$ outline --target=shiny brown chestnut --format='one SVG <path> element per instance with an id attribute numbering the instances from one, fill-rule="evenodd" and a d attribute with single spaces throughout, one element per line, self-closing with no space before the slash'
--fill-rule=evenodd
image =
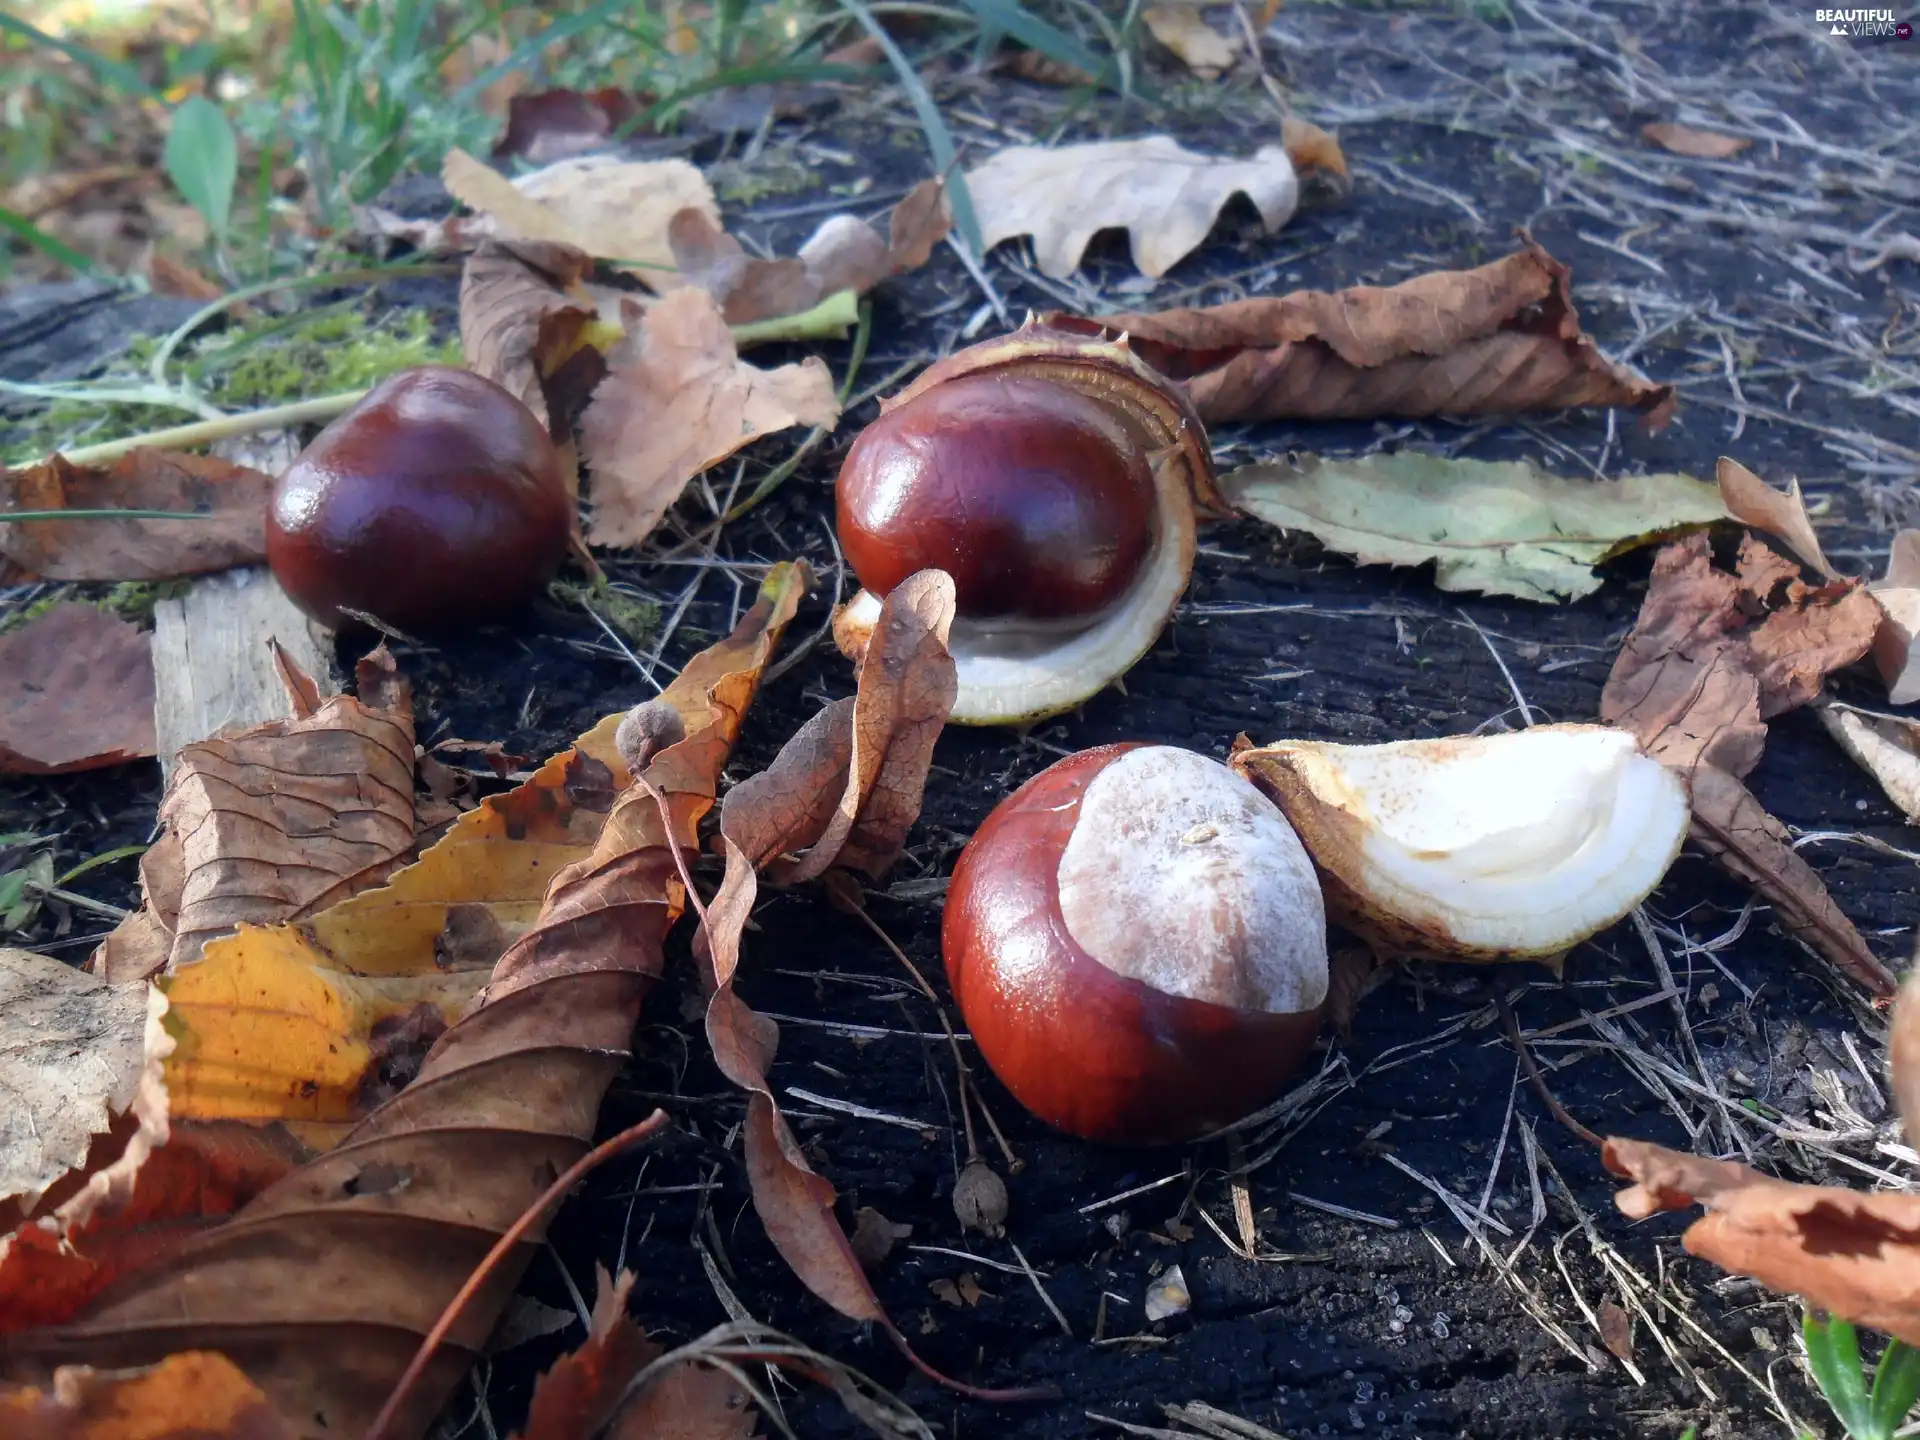
<path id="1" fill-rule="evenodd" d="M 957 611 L 950 638 L 960 689 L 951 719 L 968 724 L 1025 723 L 1072 708 L 1118 678 L 1152 646 L 1187 584 L 1194 556 L 1196 509 L 1220 509 L 1206 433 L 1179 388 L 1140 359 L 1124 341 L 1030 322 L 1014 334 L 979 343 L 937 362 L 892 400 L 850 448 L 837 480 L 836 505 L 840 545 L 864 588 L 836 617 L 835 636 L 847 653 L 858 654 L 884 595 L 911 573 L 938 568 L 954 576 Z"/>
<path id="2" fill-rule="evenodd" d="M 437 632 L 504 617 L 540 593 L 565 559 L 572 522 L 572 502 L 561 456 L 544 428 L 521 401 L 496 384 L 464 368 L 429 366 L 402 371 L 379 383 L 352 408 L 331 422 L 280 477 L 273 490 L 267 525 L 267 559 L 281 586 L 303 611 L 334 627 L 358 612 L 405 632 Z"/>
<path id="3" fill-rule="evenodd" d="M 1089 1140 L 1130 1146 L 1184 1142 L 1234 1121 L 1270 1100 L 1311 1053 L 1328 987 L 1325 906 L 1312 863 L 1284 816 L 1259 790 L 1218 761 L 1172 746 L 1123 744 L 1090 749 L 1058 762 L 1019 788 L 992 812 L 963 852 L 951 878 L 941 945 L 947 974 L 969 1031 L 990 1069 L 1024 1107 L 1054 1127 Z"/>

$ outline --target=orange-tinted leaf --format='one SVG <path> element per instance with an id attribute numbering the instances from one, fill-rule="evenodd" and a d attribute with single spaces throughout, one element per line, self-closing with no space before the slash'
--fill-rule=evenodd
<path id="1" fill-rule="evenodd" d="M 1240 41 L 1238 35 L 1222 33 L 1208 25 L 1201 6 L 1193 3 L 1171 3 L 1147 6 L 1140 16 L 1154 38 L 1179 58 L 1197 75 L 1204 79 L 1213 79 L 1232 66 L 1239 53 Z"/>
<path id="2" fill-rule="evenodd" d="M 150 635 L 92 605 L 62 602 L 0 638 L 0 774 L 52 774 L 116 765 L 155 754 L 154 681 Z"/>
<path id="3" fill-rule="evenodd" d="M 588 1337 L 577 1349 L 561 1358 L 537 1381 L 521 1440 L 570 1440 L 596 1434 L 616 1408 L 626 1388 L 641 1368 L 662 1352 L 627 1314 L 628 1297 L 637 1276 L 623 1271 L 616 1282 L 603 1268 L 596 1269 L 598 1284 Z"/>
<path id="4" fill-rule="evenodd" d="M 8 510 L 149 509 L 198 512 L 192 520 L 62 520 L 0 524 L 0 554 L 32 573 L 52 579 L 75 581 L 120 581 L 169 579 L 262 562 L 265 557 L 265 516 L 273 477 L 217 458 L 138 449 L 103 465 L 76 465 L 57 455 L 42 463 L 0 472 L 0 523 Z"/>
<path id="5" fill-rule="evenodd" d="M 1350 174 L 1339 140 L 1317 125 L 1290 114 L 1282 118 L 1282 143 L 1296 169 L 1303 172 L 1319 170 L 1344 180 Z"/>
<path id="6" fill-rule="evenodd" d="M 1751 139 L 1702 130 L 1672 122 L 1655 122 L 1642 126 L 1642 134 L 1649 142 L 1673 153 L 1694 158 L 1727 159 L 1752 145 Z"/>
<path id="7" fill-rule="evenodd" d="M 178 1350 L 217 1344 L 290 1416 L 325 1416 L 328 1434 L 364 1431 L 430 1326 L 497 1239 L 591 1143 L 601 1097 L 622 1066 L 642 999 L 662 966 L 661 940 L 684 901 L 671 846 L 691 847 L 767 658 L 800 600 L 805 567 L 777 566 L 733 634 L 692 661 L 658 702 L 676 711 L 684 737 L 649 758 L 643 777 L 618 797 L 591 854 L 554 876 L 538 922 L 502 956 L 482 997 L 433 1047 L 399 1099 L 374 1110 L 334 1149 L 271 1184 L 230 1220 L 117 1283 L 74 1323 L 15 1337 L 8 1347 L 15 1363 L 140 1364 Z M 517 1260 L 493 1272 L 464 1310 L 397 1419 L 398 1434 L 420 1434 L 482 1346 L 542 1231 L 535 1226 Z"/>
<path id="8" fill-rule="evenodd" d="M 1634 1219 L 1699 1203 L 1708 1210 L 1683 1236 L 1688 1251 L 1729 1270 L 1754 1277 L 1777 1291 L 1798 1295 L 1837 1316 L 1920 1345 L 1920 1195 L 1857 1192 L 1833 1187 L 1790 1184 L 1736 1163 L 1702 1158 L 1642 1141 L 1609 1138 L 1602 1153 L 1609 1170 L 1636 1182 L 1615 1197 L 1621 1211 Z"/>
<path id="9" fill-rule="evenodd" d="M 581 418 L 582 454 L 592 471 L 592 516 L 587 535 L 595 545 L 632 546 L 644 541 L 695 475 L 759 437 L 799 424 L 830 427 L 838 422 L 839 408 L 831 376 L 819 357 L 765 371 L 741 362 L 728 326 L 710 295 L 691 285 L 668 294 L 638 316 L 629 305 L 629 331 L 609 356 L 609 371 Z"/>
<path id="10" fill-rule="evenodd" d="M 1049 314 L 1045 322 L 1130 336 L 1131 345 L 1150 363 L 1185 385 L 1203 420 L 1210 422 L 1295 418 L 1351 418 L 1504 415 L 1581 406 L 1619 406 L 1644 411 L 1649 428 L 1665 424 L 1674 407 L 1672 386 L 1656 385 L 1608 360 L 1581 330 L 1566 267 L 1529 239 L 1525 250 L 1473 270 L 1432 272 L 1390 287 L 1358 286 L 1334 293 L 1305 291 L 1202 308 L 1084 318 Z"/>
<path id="11" fill-rule="evenodd" d="M 0 1388 L 0 1430 L 12 1440 L 293 1440 L 295 1431 L 239 1369 L 221 1354 L 195 1351 L 173 1355 L 150 1369 L 118 1374 L 79 1367 L 59 1371 L 48 1393 L 21 1388 Z"/>

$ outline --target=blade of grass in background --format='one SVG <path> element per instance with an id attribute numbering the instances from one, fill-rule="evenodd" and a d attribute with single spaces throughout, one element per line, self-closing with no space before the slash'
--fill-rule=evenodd
<path id="1" fill-rule="evenodd" d="M 60 263 L 80 274 L 91 276 L 98 274 L 98 268 L 92 259 L 42 230 L 26 218 L 0 206 L 0 227 Z"/>
<path id="2" fill-rule="evenodd" d="M 99 54 L 84 46 L 44 32 L 26 21 L 0 9 L 0 30 L 22 37 L 31 43 L 52 49 L 86 68 L 99 83 L 127 94 L 150 98 L 159 98 L 134 67 Z"/>
<path id="3" fill-rule="evenodd" d="M 476 75 L 451 96 L 451 104 L 463 106 L 473 103 L 486 88 L 510 73 L 527 68 L 545 49 L 609 23 L 614 16 L 626 11 L 639 9 L 628 0 L 601 0 L 585 10 L 559 19 L 530 36 L 499 62 Z M 629 25 L 622 30 L 647 48 L 659 50 L 658 35 L 645 36 Z"/>
<path id="4" fill-rule="evenodd" d="M 957 163 L 957 149 L 935 103 L 911 63 L 862 0 L 843 0 L 844 8 L 854 15 L 878 44 L 895 71 L 926 136 L 936 172 L 944 178 L 948 203 L 956 229 L 975 258 L 983 257 L 982 235 L 964 176 Z"/>
<path id="5" fill-rule="evenodd" d="M 1049 59 L 1082 72 L 1099 83 L 1118 88 L 1113 79 L 1118 70 L 1114 58 L 1099 56 L 1070 35 L 1011 0 L 962 0 L 985 26 L 990 26 Z"/>

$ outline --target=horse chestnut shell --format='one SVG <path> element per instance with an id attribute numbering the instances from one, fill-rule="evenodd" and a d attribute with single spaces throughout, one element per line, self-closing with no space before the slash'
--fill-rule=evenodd
<path id="1" fill-rule="evenodd" d="M 949 890 L 941 939 L 947 974 L 965 1021 L 988 1066 L 1021 1104 L 1057 1129 L 1091 1140 L 1126 1145 L 1177 1143 L 1199 1137 L 1266 1104 L 1311 1053 L 1328 987 L 1326 912 L 1312 863 L 1284 816 L 1258 789 L 1218 761 L 1172 746 L 1123 744 L 1087 750 L 1059 762 L 1024 784 L 993 811 L 960 856 Z"/>
<path id="2" fill-rule="evenodd" d="M 404 631 L 433 632 L 499 618 L 526 604 L 546 586 L 566 556 L 572 524 L 572 502 L 561 456 L 542 425 L 520 400 L 479 374 L 453 367 L 421 367 L 394 374 L 327 426 L 280 477 L 273 490 L 267 525 L 267 557 L 280 585 L 301 609 L 327 625 L 338 626 L 355 611 Z"/>

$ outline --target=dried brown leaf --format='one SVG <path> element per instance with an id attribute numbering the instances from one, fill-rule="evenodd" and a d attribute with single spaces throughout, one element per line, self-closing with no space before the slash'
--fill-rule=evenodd
<path id="1" fill-rule="evenodd" d="M 92 605 L 62 602 L 0 638 L 0 774 L 53 774 L 118 765 L 155 754 L 154 685 L 150 635 Z"/>
<path id="2" fill-rule="evenodd" d="M 849 1240 L 854 1254 L 864 1267 L 874 1270 L 885 1262 L 897 1242 L 912 1237 L 914 1226 L 895 1223 L 875 1208 L 862 1206 L 855 1213 L 855 1227 Z"/>
<path id="3" fill-rule="evenodd" d="M 1611 1300 L 1603 1300 L 1598 1308 L 1598 1322 L 1603 1342 L 1609 1352 L 1624 1363 L 1631 1363 L 1634 1357 L 1631 1318 L 1623 1308 Z"/>
<path id="4" fill-rule="evenodd" d="M 644 542 L 693 476 L 759 437 L 799 424 L 830 427 L 838 422 L 839 407 L 830 373 L 818 356 L 767 371 L 742 363 L 724 318 L 706 291 L 690 286 L 667 295 L 630 320 L 627 334 L 608 357 L 609 371 L 581 417 L 582 454 L 593 474 L 590 540 L 597 545 L 630 546 Z"/>
<path id="5" fill-rule="evenodd" d="M 462 353 L 468 367 L 518 397 L 557 438 L 568 433 L 549 404 L 548 385 L 566 363 L 583 350 L 590 361 L 600 361 L 599 352 L 583 342 L 597 309 L 579 286 L 592 271 L 591 257 L 574 247 L 552 243 L 482 241 L 463 267 L 459 298 Z M 580 381 L 582 394 L 590 392 L 604 373 L 603 361 Z"/>
<path id="6" fill-rule="evenodd" d="M 1003 149 L 967 173 L 966 179 L 986 248 L 1018 236 L 1030 236 L 1040 271 L 1056 280 L 1074 272 L 1093 237 L 1106 228 L 1127 230 L 1135 263 L 1145 275 L 1160 277 L 1205 240 L 1222 208 L 1236 195 L 1245 195 L 1259 213 L 1267 233 L 1276 230 L 1292 217 L 1298 201 L 1298 180 L 1282 146 L 1264 146 L 1248 161 L 1211 157 L 1186 150 L 1168 135 L 1047 148 L 1020 146 Z"/>
<path id="7" fill-rule="evenodd" d="M 1702 130 L 1672 122 L 1654 122 L 1642 126 L 1642 134 L 1649 142 L 1673 153 L 1694 158 L 1727 159 L 1752 145 L 1751 139 Z"/>
<path id="8" fill-rule="evenodd" d="M 1739 777 L 1748 773 L 1762 756 L 1768 719 L 1816 699 L 1826 675 L 1868 653 L 1880 614 L 1863 588 L 1845 580 L 1816 588 L 1801 583 L 1791 566 L 1752 535 L 1743 540 L 1737 575 L 1713 567 L 1708 536 L 1695 533 L 1661 549 L 1638 621 L 1614 666 L 1601 700 L 1601 718 L 1633 730 L 1649 753 L 1684 772 L 1701 759 Z"/>
<path id="9" fill-rule="evenodd" d="M 822 297 L 804 261 L 796 258 L 767 259 L 751 255 L 709 215 L 690 206 L 674 215 L 667 231 L 674 262 L 682 277 L 711 294 L 728 325 L 744 324 L 803 312 Z M 879 236 L 858 221 L 854 222 L 877 242 Z"/>
<path id="10" fill-rule="evenodd" d="M 1749 469 L 1728 457 L 1719 458 L 1716 475 L 1728 514 L 1738 521 L 1782 540 L 1796 559 L 1817 570 L 1829 580 L 1840 580 L 1840 574 L 1827 562 L 1806 509 L 1797 479 L 1790 479 L 1788 491 L 1783 494 L 1769 486 Z"/>
<path id="11" fill-rule="evenodd" d="M 1170 3 L 1147 6 L 1141 13 L 1141 18 L 1154 38 L 1174 54 L 1202 79 L 1213 79 L 1232 66 L 1240 51 L 1240 40 L 1237 35 L 1223 34 L 1207 24 L 1202 5 L 1191 3 Z"/>
<path id="12" fill-rule="evenodd" d="M 336 695 L 313 712 L 185 747 L 159 811 L 159 826 L 178 844 L 181 887 L 177 904 L 162 904 L 174 914 L 170 964 L 173 969 L 199 958 L 207 942 L 244 924 L 265 925 L 308 915 L 382 881 L 412 854 L 414 735 L 410 691 L 384 644 L 359 664 L 360 698 Z"/>
<path id="13" fill-rule="evenodd" d="M 52 579 L 76 581 L 162 580 L 264 562 L 266 509 L 273 477 L 212 457 L 138 449 L 103 465 L 75 465 L 57 454 L 45 462 L 0 472 L 0 553 L 31 573 Z M 4 524 L 6 510 L 149 509 L 196 512 L 198 518 L 187 520 L 68 520 Z"/>
<path id="14" fill-rule="evenodd" d="M 642 1391 L 621 1411 L 609 1432 L 609 1440 L 752 1440 L 759 1432 L 758 1416 L 745 1389 L 728 1373 L 690 1360 L 669 1366 L 650 1379 Z"/>
<path id="15" fill-rule="evenodd" d="M 0 1360 L 14 1371 L 73 1361 L 130 1366 L 210 1342 L 242 1366 L 305 1437 L 336 1436 L 364 1431 L 427 1330 L 499 1236 L 591 1143 L 601 1096 L 623 1063 L 642 1000 L 662 966 L 661 941 L 684 901 L 672 850 L 692 846 L 770 649 L 799 602 L 805 567 L 779 566 L 732 636 L 694 658 L 658 702 L 681 712 L 685 739 L 661 751 L 615 804 L 592 855 L 555 876 L 537 924 L 502 957 L 481 1000 L 438 1040 L 399 1099 L 374 1110 L 340 1146 L 272 1184 L 234 1218 L 121 1281 L 74 1322 L 9 1338 Z M 397 1434 L 421 1434 L 485 1341 L 542 1231 L 536 1227 L 519 1260 L 496 1271 L 469 1304 L 397 1419 Z"/>
<path id="16" fill-rule="evenodd" d="M 588 1338 L 576 1349 L 559 1360 L 537 1381 L 521 1440 L 571 1440 L 597 1434 L 617 1408 L 627 1386 L 640 1369 L 662 1353 L 627 1313 L 628 1298 L 637 1276 L 626 1270 L 615 1281 L 603 1267 L 596 1267 L 597 1287 Z"/>
<path id="17" fill-rule="evenodd" d="M 130 1373 L 74 1367 L 56 1372 L 50 1393 L 0 1387 L 0 1429 L 12 1440 L 293 1440 L 294 1430 L 254 1384 L 226 1356 L 194 1350 L 170 1356 L 155 1366 Z"/>
<path id="18" fill-rule="evenodd" d="M 1292 114 L 1283 117 L 1281 125 L 1282 143 L 1297 171 L 1304 172 L 1319 170 L 1345 181 L 1349 175 L 1349 169 L 1338 140 L 1321 127 Z"/>
<path id="19" fill-rule="evenodd" d="M 1529 238 L 1522 251 L 1474 270 L 1433 272 L 1390 287 L 1357 286 L 1336 293 L 1305 291 L 1200 308 L 1088 318 L 1048 315 L 1045 322 L 1129 336 L 1135 351 L 1162 372 L 1184 383 L 1203 420 L 1209 422 L 1301 418 L 1350 418 L 1503 415 L 1580 406 L 1621 406 L 1643 411 L 1650 429 L 1665 424 L 1673 409 L 1673 387 L 1654 384 L 1606 358 L 1580 328 L 1565 267 Z"/>
<path id="20" fill-rule="evenodd" d="M 1692 814 L 1690 840 L 1730 874 L 1772 902 L 1776 919 L 1786 930 L 1863 985 L 1875 998 L 1893 995 L 1895 977 L 1870 951 L 1853 923 L 1838 908 L 1820 877 L 1794 849 L 1791 835 L 1734 776 L 1709 763 L 1696 763 L 1690 775 Z"/>
<path id="21" fill-rule="evenodd" d="M 588 92 L 560 89 L 515 94 L 507 103 L 507 124 L 491 152 L 495 160 L 520 157 L 539 165 L 597 150 L 634 121 L 643 103 L 642 97 L 614 86 Z"/>
<path id="22" fill-rule="evenodd" d="M 1883 612 L 1873 647 L 1874 664 L 1889 692 L 1889 703 L 1908 704 L 1920 699 L 1920 530 L 1900 530 L 1893 539 L 1886 575 L 1869 588 Z"/>
<path id="23" fill-rule="evenodd" d="M 1641 1141 L 1609 1138 L 1602 1155 L 1610 1171 L 1636 1182 L 1615 1197 L 1620 1211 L 1634 1219 L 1699 1203 L 1709 1212 L 1689 1228 L 1682 1239 L 1688 1251 L 1726 1269 L 1754 1277 L 1776 1290 L 1800 1295 L 1820 1309 L 1920 1345 L 1920 1195 L 1856 1192 L 1833 1187 L 1790 1184 L 1732 1162 L 1707 1159 Z"/>

